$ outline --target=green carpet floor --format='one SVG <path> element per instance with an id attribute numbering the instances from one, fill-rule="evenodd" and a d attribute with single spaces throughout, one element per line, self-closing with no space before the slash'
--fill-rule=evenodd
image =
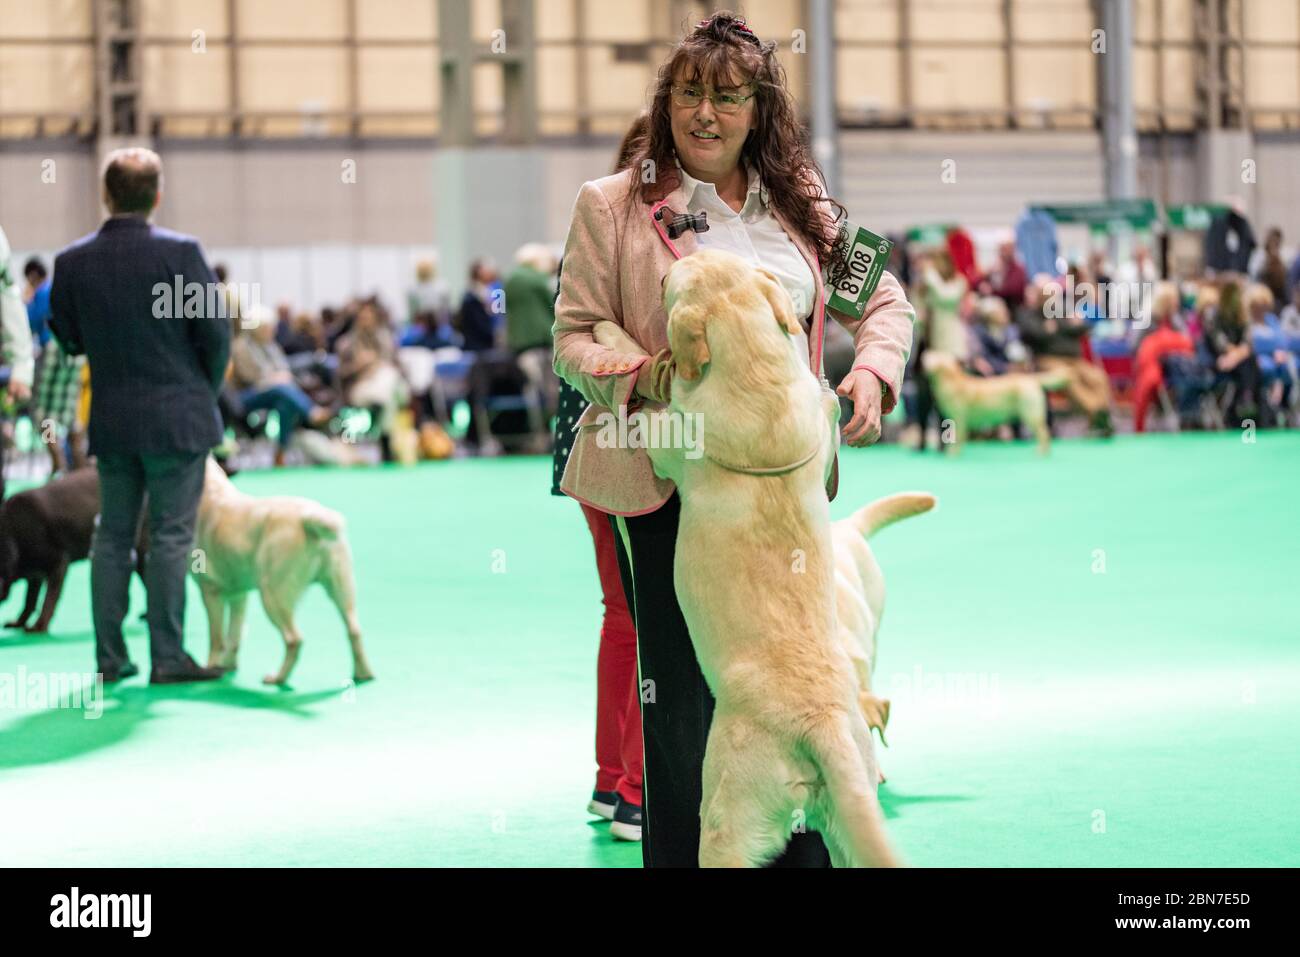
<path id="1" fill-rule="evenodd" d="M 881 796 L 893 841 L 912 865 L 1013 866 L 1300 865 L 1300 605 L 1300 434 L 1264 433 L 1251 445 L 1230 434 L 1059 441 L 1046 461 L 1023 445 L 973 445 L 956 461 L 890 447 L 844 453 L 837 517 L 886 492 L 922 488 L 939 494 L 940 509 L 882 532 L 874 544 L 890 585 L 876 681 L 894 700 Z M 576 503 L 548 497 L 549 460 L 528 458 L 431 464 L 412 469 L 246 473 L 236 481 L 251 494 L 304 493 L 347 514 L 356 561 L 362 625 L 378 681 L 353 689 L 344 632 L 322 591 L 310 592 L 298 614 L 307 640 L 291 690 L 265 689 L 259 679 L 279 662 L 281 643 L 254 598 L 238 675 L 217 685 L 151 689 L 141 677 L 112 688 L 97 721 L 74 709 L 0 707 L 0 865 L 479 865 L 640 866 L 639 847 L 617 844 L 583 813 L 593 781 L 592 739 L 599 600 L 590 540 Z M 87 563 L 73 569 L 49 636 L 0 635 L 0 676 L 92 669 Z M 193 588 L 187 625 L 189 651 L 206 656 L 206 618 Z M 133 657 L 148 674 L 147 635 L 136 621 L 129 639 Z M 19 587 L 2 609 L 7 621 L 20 605 Z"/>

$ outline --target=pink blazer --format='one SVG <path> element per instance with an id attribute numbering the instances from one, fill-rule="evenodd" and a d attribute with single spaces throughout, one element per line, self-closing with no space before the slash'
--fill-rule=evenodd
<path id="1" fill-rule="evenodd" d="M 656 477 L 645 449 L 600 448 L 597 441 L 599 415 L 641 402 L 632 392 L 638 373 L 649 357 L 619 353 L 595 342 L 591 331 L 598 320 L 614 320 L 651 355 L 668 347 L 666 314 L 663 308 L 661 283 L 673 261 L 697 250 L 695 234 L 689 231 L 672 241 L 654 214 L 662 205 L 677 213 L 686 212 L 685 192 L 678 186 L 651 205 L 627 194 L 636 187 L 635 168 L 585 183 L 578 194 L 566 242 L 553 330 L 555 371 L 592 403 L 574 427 L 577 432 L 561 484 L 562 492 L 602 511 L 631 517 L 657 510 L 674 492 L 674 483 Z M 889 388 L 882 408 L 887 413 L 896 403 L 912 341 L 914 313 L 899 282 L 886 271 L 860 320 L 829 310 L 852 335 L 856 345 L 855 368 L 869 369 Z M 779 221 L 816 275 L 815 309 L 809 326 L 810 368 L 820 376 L 826 307 L 817 254 L 778 216 Z"/>

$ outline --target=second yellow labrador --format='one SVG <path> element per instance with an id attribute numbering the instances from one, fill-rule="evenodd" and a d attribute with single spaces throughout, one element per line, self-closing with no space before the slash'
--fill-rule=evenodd
<path id="1" fill-rule="evenodd" d="M 793 339 L 799 329 L 789 296 L 774 276 L 729 253 L 705 249 L 674 263 L 664 283 L 669 342 L 676 362 L 670 410 L 702 417 L 703 455 L 662 447 L 648 448 L 658 473 L 676 482 L 682 503 L 675 558 L 674 584 L 701 668 L 716 701 L 703 767 L 700 862 L 701 866 L 760 866 L 781 854 L 793 831 L 805 826 L 821 832 L 835 866 L 896 865 L 877 799 L 878 769 L 854 664 L 836 621 L 836 564 L 825 484 L 838 443 L 838 401 L 810 372 Z M 616 324 L 598 324 L 596 340 L 622 351 L 641 351 Z"/>
<path id="2" fill-rule="evenodd" d="M 352 561 L 342 515 L 306 498 L 286 496 L 255 498 L 242 492 L 233 484 L 213 458 L 208 458 L 196 529 L 197 554 L 191 568 L 201 592 L 209 622 L 210 638 L 209 667 L 235 669 L 248 593 L 257 590 L 268 617 L 280 632 L 286 648 L 280 670 L 263 678 L 266 684 L 285 684 L 301 651 L 302 636 L 294 621 L 294 610 L 304 591 L 314 582 L 320 583 L 338 609 L 348 633 L 356 682 L 374 678 L 362 644 L 361 630 L 356 613 Z"/>
<path id="3" fill-rule="evenodd" d="M 987 377 L 970 375 L 963 370 L 955 357 L 949 354 L 931 350 L 921 355 L 923 370 L 928 377 L 939 409 L 952 420 L 953 434 L 949 449 L 950 454 L 959 453 L 970 431 L 990 428 L 1018 420 L 1035 433 L 1040 454 L 1050 452 L 1051 436 L 1047 423 L 1047 401 L 1044 392 L 1065 388 L 1070 377 L 1063 371 L 1024 373 L 1010 373 Z"/>

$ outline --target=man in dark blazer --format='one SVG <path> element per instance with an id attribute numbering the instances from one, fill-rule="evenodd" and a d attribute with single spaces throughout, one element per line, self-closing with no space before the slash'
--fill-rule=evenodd
<path id="1" fill-rule="evenodd" d="M 101 491 L 101 510 L 92 545 L 92 604 L 98 664 L 106 682 L 138 674 L 128 655 L 121 628 L 127 609 L 133 545 L 146 492 L 150 535 L 146 572 L 152 684 L 220 678 L 221 670 L 200 667 L 182 648 L 187 576 L 207 454 L 223 437 L 216 399 L 226 370 L 230 348 L 230 321 L 222 316 L 225 296 L 212 293 L 216 283 L 196 239 L 151 226 L 149 219 L 161 199 L 161 160 L 151 150 L 126 148 L 109 155 L 103 178 L 104 202 L 110 215 L 98 231 L 72 244 L 57 256 L 51 298 L 51 330 L 67 352 L 88 356 L 92 391 L 88 449 L 97 459 Z"/>

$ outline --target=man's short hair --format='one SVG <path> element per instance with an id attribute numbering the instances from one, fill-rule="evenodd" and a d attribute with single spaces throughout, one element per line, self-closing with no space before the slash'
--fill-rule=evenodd
<path id="1" fill-rule="evenodd" d="M 25 277 L 34 273 L 38 276 L 39 280 L 44 280 L 48 275 L 48 271 L 42 261 L 37 257 L 32 257 L 25 263 L 23 273 Z"/>
<path id="2" fill-rule="evenodd" d="M 117 214 L 148 214 L 154 207 L 162 180 L 162 166 L 160 157 L 154 151 L 143 148 L 125 148 L 111 152 L 105 163 L 103 178 L 107 203 L 111 212 Z"/>

